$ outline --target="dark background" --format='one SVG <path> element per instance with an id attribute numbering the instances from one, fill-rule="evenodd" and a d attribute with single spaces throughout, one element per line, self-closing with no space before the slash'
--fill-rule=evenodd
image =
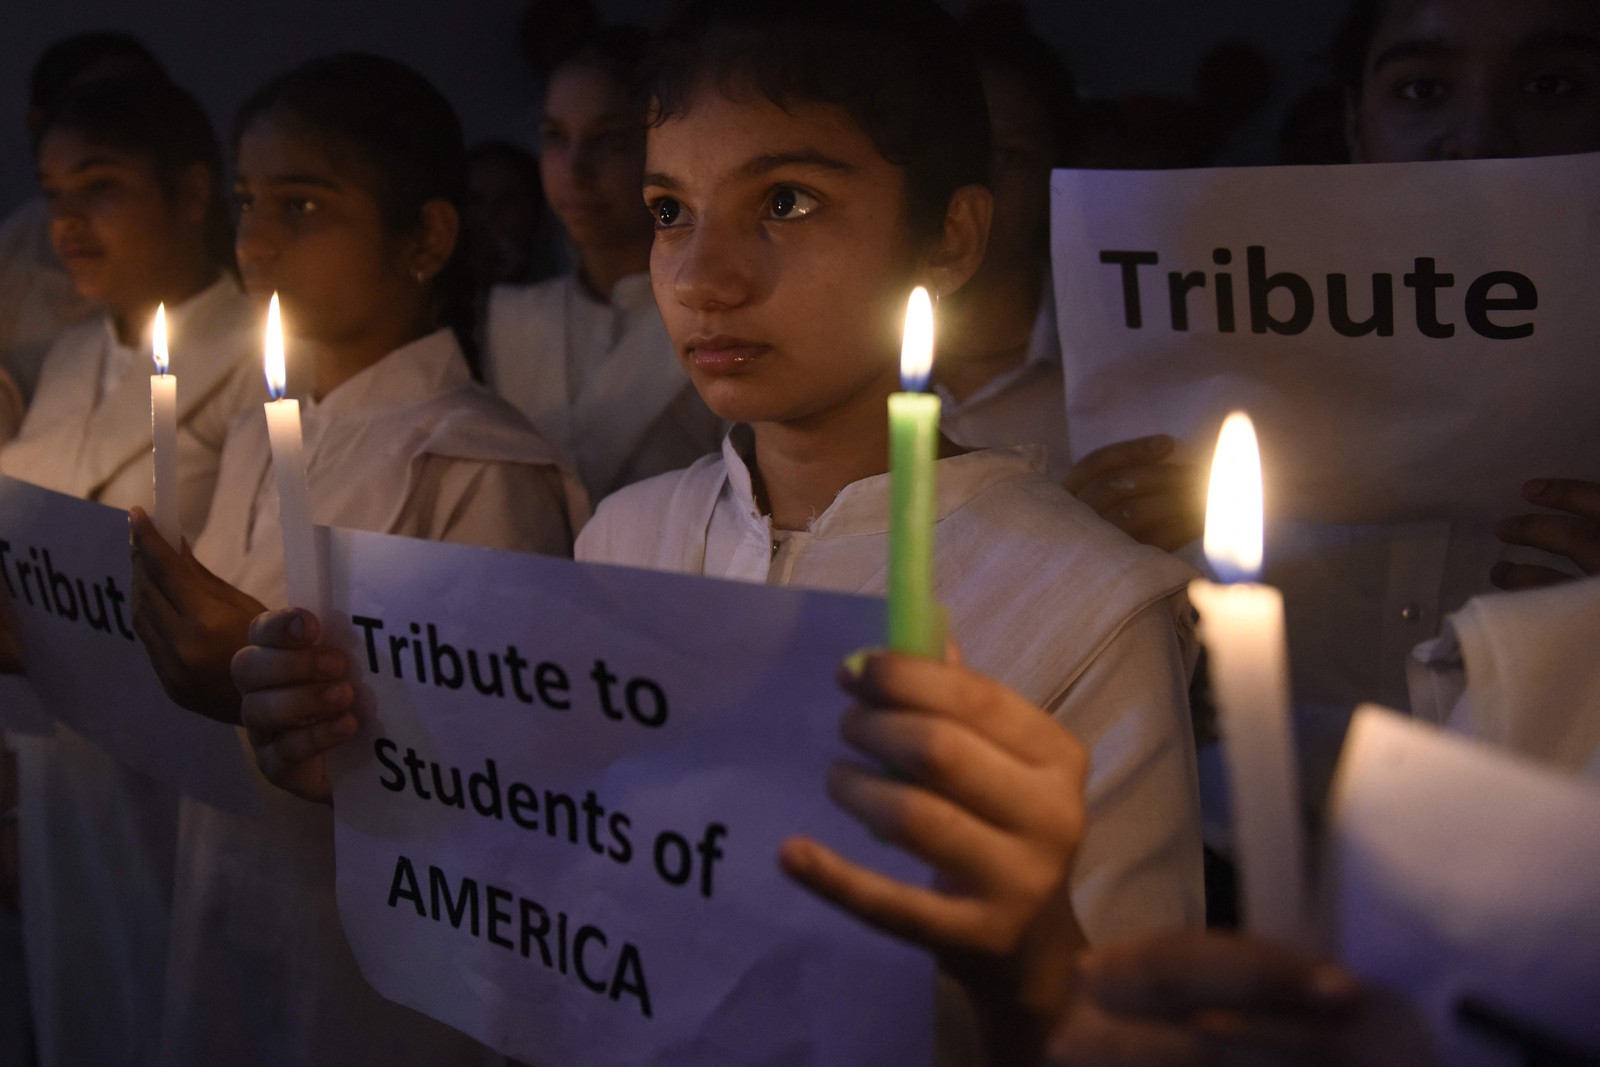
<path id="1" fill-rule="evenodd" d="M 225 137 L 236 104 L 269 77 L 310 56 L 354 48 L 387 53 L 418 67 L 451 98 L 462 115 L 470 141 L 496 135 L 527 142 L 532 138 L 536 82 L 519 55 L 515 30 L 520 0 L 124 0 L 12 0 L 5 7 L 0 56 L 0 212 L 7 212 L 32 191 L 32 167 L 22 125 L 28 72 L 40 49 L 59 37 L 89 29 L 112 28 L 133 32 L 208 106 Z M 1344 8 L 1344 0 L 1027 0 L 1036 29 L 1063 51 L 1085 95 L 1111 97 L 1140 93 L 1187 94 L 1198 59 L 1214 43 L 1230 39 L 1250 40 L 1271 56 L 1278 70 L 1271 107 L 1227 147 L 1222 162 L 1270 163 L 1273 133 L 1289 100 L 1324 74 L 1317 60 Z M 600 8 L 612 20 L 647 20 L 660 5 L 656 0 L 600 0 Z M 965 0 L 943 0 L 958 10 Z"/>

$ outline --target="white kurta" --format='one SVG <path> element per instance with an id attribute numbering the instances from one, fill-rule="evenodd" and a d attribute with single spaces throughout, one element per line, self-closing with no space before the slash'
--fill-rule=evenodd
<path id="1" fill-rule="evenodd" d="M 1441 636 L 1416 648 L 1410 664 L 1412 707 L 1417 716 L 1570 772 L 1600 779 L 1600 656 L 1595 655 L 1600 629 L 1600 577 L 1541 589 L 1477 597 L 1447 619 Z"/>
<path id="2" fill-rule="evenodd" d="M 169 789 L 118 764 L 84 738 L 60 725 L 52 738 L 16 737 L 20 779 L 19 818 L 24 936 L 41 1065 L 153 1063 L 165 962 L 178 798 Z M 45 487 L 118 507 L 151 506 L 149 357 L 119 351 L 107 321 L 103 319 L 74 326 L 52 346 L 21 434 L 0 452 L 0 471 Z M 226 279 L 170 311 L 169 322 L 179 386 L 179 466 L 185 527 L 192 537 L 205 517 L 227 422 L 263 389 L 244 333 L 258 320 L 233 282 Z M 113 390 L 101 397 L 108 359 L 139 359 L 121 370 Z"/>
<path id="3" fill-rule="evenodd" d="M 48 237 L 49 215 L 44 198 L 34 198 L 23 204 L 0 225 L 0 367 L 13 379 L 24 400 L 32 396 L 45 355 L 56 338 L 68 327 L 98 314 L 98 306 L 78 295 L 69 276 L 56 257 Z"/>
<path id="4" fill-rule="evenodd" d="M 718 448 L 723 425 L 704 405 L 680 366 L 657 309 L 647 273 L 620 279 L 608 304 L 593 297 L 573 274 L 528 287 L 497 286 L 489 299 L 484 360 L 486 378 L 493 389 L 524 413 L 543 436 L 559 444 L 573 461 L 592 499 L 597 501 L 624 485 L 687 465 Z"/>
<path id="5" fill-rule="evenodd" d="M 1092 751 L 1092 769 L 1087 788 L 1089 827 L 1074 872 L 1074 901 L 1085 932 L 1094 942 L 1201 923 L 1204 913 L 1194 755 L 1186 701 L 1190 614 L 1183 588 L 1192 571 L 1164 553 L 1135 544 L 1038 472 L 1038 449 L 1023 448 L 972 453 L 939 461 L 934 583 L 966 662 L 1048 710 Z M 883 594 L 887 578 L 887 475 L 850 484 L 807 531 L 786 533 L 776 554 L 769 521 L 754 504 L 749 470 L 735 443 L 747 435 L 739 427 L 722 451 L 681 472 L 643 482 L 604 502 L 578 541 L 578 558 L 759 582 L 870 594 Z"/>
<path id="6" fill-rule="evenodd" d="M 499 1058 L 456 1031 L 378 996 L 362 979 L 340 928 L 334 895 L 333 828 L 329 809 L 295 799 L 261 781 L 265 820 L 242 820 L 188 799 L 183 802 L 161 1063 L 165 1065 L 422 1065 L 497 1062 Z M 566 555 L 586 509 L 577 481 L 558 465 L 555 452 L 514 411 L 472 382 L 459 348 L 445 330 L 395 351 L 304 411 L 305 453 L 314 518 L 318 524 Z M 272 606 L 284 602 L 281 538 L 264 416 L 259 408 L 238 420 L 228 439 L 211 520 L 196 546 L 197 556 L 219 576 Z"/>
<path id="7" fill-rule="evenodd" d="M 1298 741 L 1302 753 L 1306 798 L 1317 805 L 1325 794 L 1352 711 L 1362 702 L 1373 701 L 1404 711 L 1410 707 L 1405 668 L 1413 647 L 1439 634 L 1447 615 L 1464 607 L 1472 597 L 1493 592 L 1489 571 L 1498 561 L 1511 560 L 1563 566 L 1551 556 L 1498 542 L 1489 523 L 1438 521 L 1361 525 L 1278 523 L 1268 529 L 1264 580 L 1283 591 Z"/>
<path id="8" fill-rule="evenodd" d="M 970 453 L 939 461 L 934 585 L 966 662 L 1045 708 L 1091 750 L 1091 771 L 1086 787 L 1088 822 L 1072 877 L 1074 906 L 1085 933 L 1094 942 L 1202 924 L 1204 913 L 1196 765 L 1186 701 L 1193 627 L 1184 588 L 1193 571 L 1162 552 L 1136 545 L 1040 473 L 1042 456 L 1036 447 Z M 707 457 L 687 470 L 642 482 L 605 501 L 579 539 L 577 558 L 742 580 L 868 594 L 884 594 L 887 577 L 888 477 L 878 476 L 853 483 L 804 531 L 774 532 L 754 501 L 748 464 L 749 428 L 736 426 L 719 456 Z M 954 983 L 941 978 L 937 1005 L 939 1067 L 967 1067 L 985 1062 L 973 1019 Z"/>
<path id="9" fill-rule="evenodd" d="M 1064 377 L 1054 298 L 1048 279 L 1023 364 L 995 377 L 963 400 L 957 401 L 943 387 L 935 387 L 942 398 L 941 430 L 949 439 L 962 446 L 977 449 L 1032 444 L 1045 446 L 1047 475 L 1053 480 L 1062 481 L 1073 466 L 1066 417 Z"/>

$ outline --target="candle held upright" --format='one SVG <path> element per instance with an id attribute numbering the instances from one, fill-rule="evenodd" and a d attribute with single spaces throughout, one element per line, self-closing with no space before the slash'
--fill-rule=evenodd
<path id="1" fill-rule="evenodd" d="M 177 429 L 177 377 L 169 372 L 170 361 L 164 304 L 158 304 L 152 329 L 152 354 L 156 372 L 151 377 L 151 395 L 153 490 L 151 516 L 156 529 L 173 548 L 180 547 L 182 534 L 180 516 Z"/>
<path id="2" fill-rule="evenodd" d="M 1212 688 L 1218 712 L 1227 775 L 1244 922 L 1251 932 L 1310 948 L 1304 836 L 1290 709 L 1290 687 L 1282 598 L 1277 589 L 1256 582 L 1263 561 L 1264 515 L 1260 456 L 1250 418 L 1234 412 L 1223 425 L 1212 470 L 1204 542 L 1207 560 L 1223 582 L 1192 581 L 1188 592 L 1200 616 L 1200 635 L 1208 650 Z"/>
<path id="3" fill-rule="evenodd" d="M 943 617 L 933 592 L 933 542 L 936 513 L 936 463 L 939 439 L 940 400 L 926 391 L 931 375 L 934 338 L 933 307 L 926 288 L 917 287 L 908 302 L 901 363 L 902 392 L 891 394 L 888 403 L 890 439 L 890 482 L 891 496 L 887 643 L 892 650 L 938 659 L 943 658 L 945 641 Z"/>
<path id="4" fill-rule="evenodd" d="M 298 400 L 287 397 L 287 372 L 279 299 L 275 292 L 269 306 L 265 340 L 265 370 L 270 400 L 265 406 L 275 477 L 278 491 L 280 523 L 283 541 L 286 585 L 289 606 L 305 608 L 320 615 L 324 613 L 319 564 L 312 521 Z"/>

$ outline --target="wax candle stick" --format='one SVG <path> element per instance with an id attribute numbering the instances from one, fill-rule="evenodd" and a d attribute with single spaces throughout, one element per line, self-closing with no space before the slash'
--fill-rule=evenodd
<path id="1" fill-rule="evenodd" d="M 269 306 L 265 345 L 265 366 L 268 389 L 272 399 L 265 406 L 274 469 L 279 498 L 279 512 L 283 543 L 286 584 L 289 606 L 306 608 L 320 615 L 325 611 L 311 514 L 298 399 L 286 397 L 286 362 L 278 296 L 274 293 Z"/>
<path id="2" fill-rule="evenodd" d="M 941 659 L 944 653 L 944 619 L 933 595 L 933 541 L 936 499 L 935 464 L 938 452 L 940 404 L 938 396 L 924 392 L 931 375 L 934 327 L 932 306 L 926 289 L 917 287 L 909 300 L 903 341 L 901 371 L 903 391 L 889 397 L 891 511 L 888 598 L 888 645 L 892 650 Z"/>
<path id="3" fill-rule="evenodd" d="M 168 372 L 170 364 L 164 304 L 158 304 L 152 331 L 152 353 L 156 371 L 151 377 L 151 401 L 153 480 L 152 522 L 163 538 L 176 549 L 181 543 L 177 432 L 177 378 Z"/>
<path id="4" fill-rule="evenodd" d="M 1309 945 L 1304 837 L 1290 715 L 1290 690 L 1281 593 L 1256 581 L 1263 558 L 1263 499 L 1260 458 L 1249 417 L 1235 412 L 1223 425 L 1212 470 L 1204 543 L 1206 555 L 1222 583 L 1194 580 L 1189 594 L 1200 616 L 1200 634 L 1209 652 L 1210 678 L 1217 707 L 1227 773 L 1245 926 L 1253 932 L 1293 944 Z"/>

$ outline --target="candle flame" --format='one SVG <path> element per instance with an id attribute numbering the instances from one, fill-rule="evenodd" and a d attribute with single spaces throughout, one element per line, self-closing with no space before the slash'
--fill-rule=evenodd
<path id="1" fill-rule="evenodd" d="M 926 288 L 918 286 L 911 293 L 907 307 L 901 359 L 901 374 L 902 388 L 909 392 L 920 392 L 927 388 L 932 369 L 934 340 L 934 315 L 931 299 Z"/>
<path id="2" fill-rule="evenodd" d="M 164 307 L 164 303 L 159 303 L 156 311 L 152 331 L 152 347 L 153 357 L 157 373 L 164 376 L 168 373 L 169 363 L 169 355 Z"/>
<path id="3" fill-rule="evenodd" d="M 1218 576 L 1226 582 L 1254 581 L 1260 574 L 1263 556 L 1263 530 L 1264 514 L 1261 464 L 1256 435 L 1250 418 L 1242 412 L 1234 412 L 1227 417 L 1220 433 L 1211 473 L 1205 523 L 1204 546 L 1205 555 Z"/>
<path id="4" fill-rule="evenodd" d="M 286 366 L 283 335 L 278 293 L 274 292 L 269 305 L 265 336 L 264 361 L 268 391 L 274 400 L 282 400 L 286 394 Z"/>

